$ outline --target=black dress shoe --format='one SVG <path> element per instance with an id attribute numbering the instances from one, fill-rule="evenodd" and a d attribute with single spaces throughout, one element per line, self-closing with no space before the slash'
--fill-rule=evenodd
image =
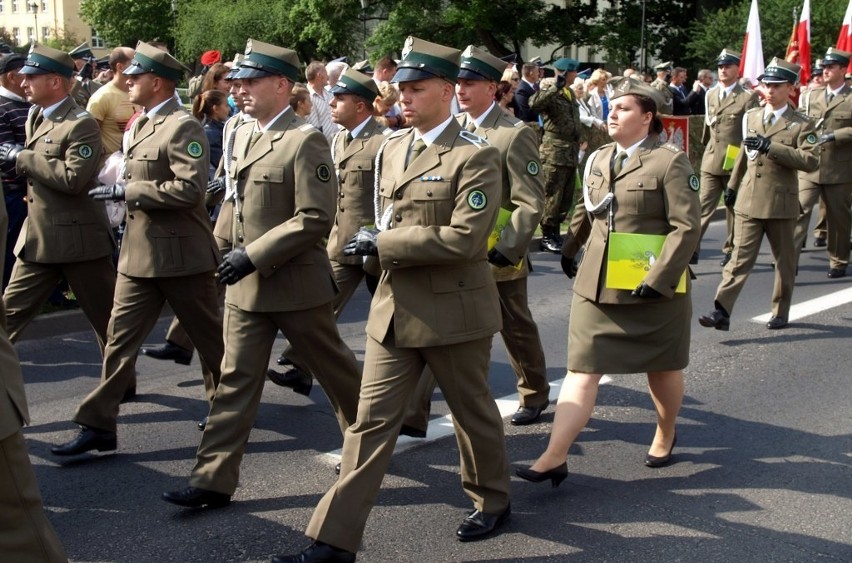
<path id="1" fill-rule="evenodd" d="M 509 504 L 503 512 L 496 514 L 491 514 L 482 512 L 477 509 L 468 514 L 456 532 L 457 539 L 461 541 L 471 541 L 480 539 L 492 533 L 509 519 L 511 512 L 511 508 Z"/>
<path id="2" fill-rule="evenodd" d="M 772 316 L 765 326 L 769 329 L 774 330 L 783 328 L 788 325 L 788 321 L 786 318 L 777 316 Z"/>
<path id="3" fill-rule="evenodd" d="M 353 563 L 356 559 L 355 553 L 342 550 L 321 542 L 316 542 L 297 555 L 280 555 L 272 557 L 272 563 L 318 563 L 322 562 L 335 563 Z"/>
<path id="4" fill-rule="evenodd" d="M 107 431 L 81 426 L 80 432 L 76 438 L 62 445 L 51 447 L 51 451 L 54 455 L 63 456 L 69 456 L 81 454 L 91 450 L 104 451 L 114 451 L 117 447 L 117 437 L 115 432 Z"/>
<path id="5" fill-rule="evenodd" d="M 120 402 L 121 404 L 129 402 L 135 399 L 137 393 L 137 389 L 135 385 L 134 386 L 127 388 Z"/>
<path id="6" fill-rule="evenodd" d="M 230 504 L 231 496 L 226 494 L 193 487 L 190 486 L 178 491 L 164 492 L 161 498 L 165 501 L 179 506 L 193 508 L 209 507 L 210 508 L 218 508 L 226 506 Z"/>
<path id="7" fill-rule="evenodd" d="M 341 467 L 341 463 L 337 463 L 334 468 L 335 473 L 338 475 L 340 474 Z"/>
<path id="8" fill-rule="evenodd" d="M 284 367 L 288 366 L 292 366 L 292 362 L 284 355 L 286 354 L 282 352 L 282 354 L 278 357 L 276 361 L 277 365 Z"/>
<path id="9" fill-rule="evenodd" d="M 566 479 L 568 474 L 567 462 L 566 462 L 554 468 L 543 472 L 535 471 L 529 468 L 519 467 L 515 467 L 515 474 L 525 480 L 536 483 L 542 482 L 551 479 L 552 488 L 556 488 L 560 485 L 562 481 Z"/>
<path id="10" fill-rule="evenodd" d="M 427 434 L 427 430 L 422 430 L 406 424 L 402 424 L 398 435 L 404 435 L 415 438 L 425 438 Z"/>
<path id="11" fill-rule="evenodd" d="M 510 421 L 511 425 L 528 425 L 538 421 L 542 413 L 547 407 L 547 403 L 540 407 L 528 407 L 522 406 L 518 408 L 516 412 L 512 417 Z"/>
<path id="12" fill-rule="evenodd" d="M 846 269 L 835 268 L 831 268 L 828 273 L 827 277 L 832 279 L 841 278 L 846 276 Z"/>
<path id="13" fill-rule="evenodd" d="M 549 252 L 557 254 L 561 254 L 561 245 L 559 241 L 554 236 L 550 235 L 542 236 L 540 243 L 540 249 L 543 251 Z"/>
<path id="14" fill-rule="evenodd" d="M 813 246 L 819 248 L 828 246 L 827 245 L 827 241 L 825 237 L 816 237 L 813 242 Z"/>
<path id="15" fill-rule="evenodd" d="M 677 442 L 677 435 L 675 434 L 672 444 L 668 453 L 666 456 L 660 457 L 653 456 L 649 454 L 646 457 L 644 462 L 645 466 L 652 468 L 656 468 L 663 467 L 667 465 L 671 462 L 672 452 Z"/>
<path id="16" fill-rule="evenodd" d="M 700 325 L 707 327 L 712 327 L 717 330 L 728 331 L 730 326 L 730 317 L 722 311 L 718 309 L 717 309 L 706 315 L 701 315 L 699 318 Z"/>
<path id="17" fill-rule="evenodd" d="M 209 418 L 209 417 L 206 416 L 196 424 L 199 431 L 204 431 L 208 422 Z"/>
<path id="18" fill-rule="evenodd" d="M 153 358 L 163 360 L 173 360 L 176 364 L 188 365 L 192 362 L 193 350 L 188 350 L 167 341 L 165 344 L 155 347 L 145 347 L 141 348 L 140 353 Z"/>
<path id="19" fill-rule="evenodd" d="M 267 373 L 268 379 L 277 385 L 290 388 L 295 392 L 302 395 L 308 396 L 312 388 L 313 382 L 312 376 L 303 372 L 298 368 L 294 367 L 284 372 L 280 372 L 270 369 Z"/>
<path id="20" fill-rule="evenodd" d="M 720 266 L 725 267 L 727 263 L 731 260 L 732 254 L 731 252 L 726 252 L 722 260 L 720 262 Z"/>

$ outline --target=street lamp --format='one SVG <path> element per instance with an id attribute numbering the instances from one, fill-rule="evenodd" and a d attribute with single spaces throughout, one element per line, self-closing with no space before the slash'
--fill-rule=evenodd
<path id="1" fill-rule="evenodd" d="M 37 14 L 39 6 L 37 0 L 30 0 L 28 4 L 34 15 L 35 26 L 34 31 L 34 42 L 38 42 L 38 23 Z"/>
<path id="2" fill-rule="evenodd" d="M 363 57 L 366 61 L 367 57 L 366 47 L 367 35 L 367 12 L 369 5 L 369 0 L 359 0 L 362 8 L 363 30 Z"/>

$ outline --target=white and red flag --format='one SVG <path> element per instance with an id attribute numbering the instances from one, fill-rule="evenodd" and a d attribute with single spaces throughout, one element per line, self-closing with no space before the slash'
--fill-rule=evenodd
<path id="1" fill-rule="evenodd" d="M 848 52 L 852 52 L 852 0 L 851 0 L 846 10 L 836 47 L 841 50 Z M 852 62 L 851 62 L 846 72 L 852 72 Z"/>
<path id="2" fill-rule="evenodd" d="M 748 79 L 753 87 L 758 83 L 757 77 L 761 75 L 765 67 L 763 55 L 760 25 L 757 0 L 752 0 L 747 26 L 739 70 L 740 75 Z"/>

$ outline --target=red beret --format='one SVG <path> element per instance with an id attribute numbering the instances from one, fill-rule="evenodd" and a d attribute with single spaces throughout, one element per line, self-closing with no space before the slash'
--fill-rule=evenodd
<path id="1" fill-rule="evenodd" d="M 210 66 L 216 63 L 221 61 L 221 53 L 216 50 L 211 50 L 202 54 L 201 59 L 201 63 L 206 66 Z"/>

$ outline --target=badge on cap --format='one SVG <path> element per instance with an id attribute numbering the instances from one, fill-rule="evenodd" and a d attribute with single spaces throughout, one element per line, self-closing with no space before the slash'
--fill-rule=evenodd
<path id="1" fill-rule="evenodd" d="M 93 154 L 93 150 L 91 146 L 87 144 L 82 144 L 78 149 L 78 153 L 81 158 L 85 159 L 89 159 Z"/>
<path id="2" fill-rule="evenodd" d="M 251 54 L 252 50 L 252 41 L 251 39 L 247 40 L 245 51 L 243 55 L 247 55 Z"/>
<path id="3" fill-rule="evenodd" d="M 406 40 L 402 52 L 402 59 L 406 59 L 408 55 L 413 49 L 413 39 L 410 35 Z"/>
<path id="4" fill-rule="evenodd" d="M 191 141 L 187 146 L 187 153 L 192 157 L 197 159 L 203 155 L 203 148 L 201 144 L 197 141 Z"/>
<path id="5" fill-rule="evenodd" d="M 318 166 L 316 170 L 316 175 L 319 180 L 323 182 L 328 182 L 331 176 L 329 168 L 326 164 L 323 163 Z"/>
<path id="6" fill-rule="evenodd" d="M 539 172 L 540 168 L 538 163 L 536 161 L 532 160 L 528 162 L 527 167 L 527 172 L 532 176 L 537 176 Z"/>
<path id="7" fill-rule="evenodd" d="M 690 188 L 694 191 L 698 191 L 700 186 L 699 178 L 694 174 L 690 176 L 689 181 Z"/>
<path id="8" fill-rule="evenodd" d="M 469 194 L 467 198 L 467 202 L 470 207 L 475 210 L 481 210 L 485 208 L 487 204 L 487 197 L 485 193 L 479 190 L 474 190 Z"/>

